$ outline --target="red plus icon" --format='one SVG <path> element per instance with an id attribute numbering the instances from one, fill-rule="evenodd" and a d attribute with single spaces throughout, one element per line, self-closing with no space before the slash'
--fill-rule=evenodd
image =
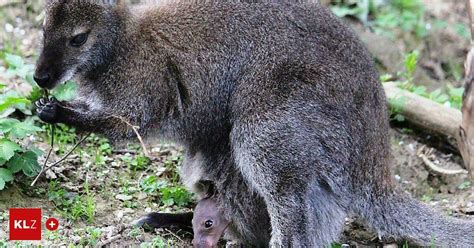
<path id="1" fill-rule="evenodd" d="M 51 231 L 54 231 L 58 229 L 59 225 L 59 223 L 57 219 L 53 218 L 48 218 L 50 219 L 47 219 L 45 224 L 47 229 Z"/>

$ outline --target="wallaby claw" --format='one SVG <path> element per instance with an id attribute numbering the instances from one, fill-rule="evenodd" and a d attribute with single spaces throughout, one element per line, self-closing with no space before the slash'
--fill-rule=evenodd
<path id="1" fill-rule="evenodd" d="M 48 99 L 46 98 L 42 98 L 35 102 L 35 106 L 37 107 L 37 114 L 39 118 L 43 121 L 47 123 L 56 123 L 58 122 L 57 117 L 58 101 L 53 97 Z"/>

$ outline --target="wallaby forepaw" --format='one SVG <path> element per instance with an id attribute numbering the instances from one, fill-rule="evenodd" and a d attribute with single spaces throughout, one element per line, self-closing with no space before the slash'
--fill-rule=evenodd
<path id="1" fill-rule="evenodd" d="M 35 104 L 37 108 L 37 114 L 40 119 L 45 122 L 53 124 L 58 122 L 57 116 L 59 103 L 54 97 L 49 99 L 47 98 L 42 98 L 39 100 L 35 102 Z"/>

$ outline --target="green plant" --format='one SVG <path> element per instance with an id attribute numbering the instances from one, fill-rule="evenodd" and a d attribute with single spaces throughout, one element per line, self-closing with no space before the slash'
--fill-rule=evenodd
<path id="1" fill-rule="evenodd" d="M 178 183 L 179 181 L 179 174 L 177 170 L 178 166 L 179 167 L 183 160 L 183 156 L 181 155 L 177 155 L 179 156 L 174 156 L 164 162 L 164 167 L 166 168 L 167 172 L 169 181 L 173 183 Z"/>
<path id="2" fill-rule="evenodd" d="M 447 87 L 447 90 L 439 89 L 429 92 L 425 86 L 414 84 L 414 74 L 417 68 L 417 64 L 420 54 L 417 50 L 407 54 L 404 61 L 404 71 L 398 73 L 399 80 L 394 82 L 398 85 L 397 86 L 408 91 L 436 102 L 452 108 L 460 109 L 462 105 L 462 96 L 465 89 L 461 88 Z M 405 119 L 401 112 L 402 111 L 407 97 L 388 98 L 390 107 L 391 119 L 398 121 L 404 121 Z M 381 81 L 384 82 L 390 81 L 393 77 L 390 75 L 381 75 Z"/>
<path id="3" fill-rule="evenodd" d="M 393 0 L 388 3 L 378 0 L 339 0 L 332 3 L 331 9 L 338 17 L 350 16 L 355 17 L 365 24 L 371 26 L 375 32 L 389 37 L 394 38 L 398 35 L 404 35 L 408 33 L 412 34 L 419 38 L 425 37 L 428 33 L 427 24 L 424 19 L 425 10 L 423 2 L 420 0 Z"/>
<path id="4" fill-rule="evenodd" d="M 85 191 L 82 195 L 72 194 L 60 187 L 58 181 L 51 181 L 49 185 L 48 194 L 49 200 L 53 202 L 55 206 L 57 211 L 64 217 L 75 221 L 81 218 L 85 218 L 89 223 L 93 223 L 95 212 L 95 202 L 93 196 L 90 191 L 87 183 L 85 186 Z"/>
<path id="5" fill-rule="evenodd" d="M 94 247 L 98 242 L 102 235 L 102 231 L 99 228 L 87 227 L 85 231 L 85 232 L 81 230 L 80 233 L 82 238 L 79 241 L 79 246 L 88 247 Z"/>
<path id="6" fill-rule="evenodd" d="M 151 242 L 145 242 L 141 244 L 140 243 L 140 248 L 160 248 L 171 247 L 171 241 L 168 241 L 168 242 L 163 238 L 159 236 L 158 236 L 154 238 L 153 239 Z"/>
<path id="7" fill-rule="evenodd" d="M 166 181 L 162 180 L 158 180 L 157 177 L 152 175 L 145 178 L 140 182 L 140 188 L 145 192 L 151 195 L 155 195 L 159 197 L 161 202 L 164 206 L 171 206 L 175 205 L 179 207 L 187 206 L 191 203 L 193 195 L 181 186 L 175 185 L 171 185 Z"/>
<path id="8" fill-rule="evenodd" d="M 7 182 L 12 181 L 15 173 L 21 172 L 29 177 L 35 176 L 40 170 L 40 166 L 37 161 L 42 152 L 38 149 L 31 145 L 23 145 L 29 142 L 20 142 L 30 135 L 43 131 L 36 123 L 37 117 L 32 116 L 32 102 L 40 98 L 42 94 L 34 82 L 33 77 L 33 70 L 34 66 L 25 62 L 21 56 L 2 51 L 4 52 L 0 53 L 0 60 L 7 66 L 6 74 L 9 78 L 16 79 L 20 79 L 20 83 L 26 83 L 30 85 L 30 91 L 20 93 L 5 85 L 0 83 L 0 186 L 0 190 L 4 189 Z M 73 97 L 75 90 L 75 83 L 67 83 L 60 86 L 53 93 L 59 100 L 67 100 Z M 55 137 L 57 141 L 61 142 L 63 137 Z"/>
<path id="9" fill-rule="evenodd" d="M 402 111 L 406 101 L 406 97 L 400 96 L 402 97 L 390 98 L 388 99 L 390 107 L 390 109 L 389 110 L 391 114 L 390 119 L 393 120 L 401 122 L 405 121 L 405 117 L 401 114 L 401 110 Z"/>
<path id="10" fill-rule="evenodd" d="M 87 141 L 86 145 L 85 154 L 89 155 L 90 154 L 93 158 L 94 164 L 100 166 L 105 165 L 108 159 L 109 155 L 113 154 L 112 153 L 112 148 L 107 139 L 102 137 L 100 137 L 94 134 L 92 134 L 85 140 Z"/>
<path id="11" fill-rule="evenodd" d="M 458 186 L 458 189 L 463 190 L 467 189 L 471 187 L 471 183 L 470 181 L 466 181 L 462 183 Z"/>
<path id="12" fill-rule="evenodd" d="M 146 169 L 149 164 L 150 166 L 151 161 L 150 158 L 147 157 L 141 154 L 137 155 L 132 158 L 131 156 L 127 155 L 122 156 L 121 159 L 123 161 L 128 165 L 129 169 L 135 172 L 135 171 L 142 170 Z"/>
<path id="13" fill-rule="evenodd" d="M 158 180 L 158 178 L 156 176 L 152 175 L 146 177 L 140 181 L 140 188 L 145 192 L 149 194 L 153 194 L 159 192 L 160 189 L 167 186 L 167 182 L 163 180 Z"/>
<path id="14" fill-rule="evenodd" d="M 421 85 L 422 86 L 415 85 L 413 81 L 413 76 L 417 68 L 417 64 L 419 56 L 419 52 L 415 50 L 407 55 L 405 59 L 405 71 L 400 73 L 399 74 L 402 79 L 403 80 L 398 82 L 399 87 L 421 96 L 429 99 L 435 102 L 445 105 L 445 106 L 460 109 L 462 105 L 462 97 L 464 90 L 463 88 L 448 87 L 447 91 L 442 89 L 437 89 L 431 92 L 428 92 L 426 87 Z"/>
<path id="15" fill-rule="evenodd" d="M 128 232 L 128 236 L 135 239 L 139 237 L 143 232 L 142 228 L 141 228 L 137 226 L 133 226 L 129 233 Z"/>
<path id="16" fill-rule="evenodd" d="M 352 16 L 358 19 L 364 23 L 367 23 L 369 16 L 375 9 L 375 5 L 376 5 L 375 1 L 371 0 L 342 0 L 334 2 L 331 9 L 335 15 L 340 16 L 338 17 Z"/>
<path id="17" fill-rule="evenodd" d="M 35 176 L 40 170 L 40 166 L 37 161 L 38 157 L 42 153 L 38 149 L 31 145 L 26 145 L 22 144 L 21 140 L 43 129 L 35 125 L 36 117 L 32 117 L 31 106 L 31 101 L 25 96 L 13 90 L 9 90 L 5 91 L 7 88 L 5 84 L 0 84 L 0 119 L 0 148 L 0 190 L 4 189 L 7 182 L 13 181 L 14 174 L 20 172 L 29 177 Z M 3 61 L 7 67 L 7 74 L 13 77 L 19 77 L 31 83 L 31 73 L 32 67 L 28 65 L 18 56 L 6 53 L 3 57 Z M 17 117 L 25 117 L 22 121 Z"/>
<path id="18" fill-rule="evenodd" d="M 171 206 L 175 205 L 179 207 L 183 207 L 189 205 L 190 202 L 191 204 L 192 198 L 192 194 L 189 192 L 184 188 L 180 186 L 175 186 L 173 187 L 165 187 L 160 189 L 161 197 L 161 201 L 163 205 L 167 206 Z"/>
<path id="19" fill-rule="evenodd" d="M 424 194 L 421 199 L 421 201 L 425 202 L 427 203 L 432 201 L 433 199 L 434 198 L 430 195 L 426 194 Z"/>

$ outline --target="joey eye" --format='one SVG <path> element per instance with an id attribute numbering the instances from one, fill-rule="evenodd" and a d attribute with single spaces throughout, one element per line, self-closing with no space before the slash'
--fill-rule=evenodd
<path id="1" fill-rule="evenodd" d="M 88 33 L 82 33 L 73 37 L 70 42 L 70 45 L 76 47 L 82 46 L 87 40 L 88 36 Z"/>
<path id="2" fill-rule="evenodd" d="M 204 224 L 205 228 L 209 228 L 213 226 L 213 221 L 211 220 L 206 220 Z"/>

